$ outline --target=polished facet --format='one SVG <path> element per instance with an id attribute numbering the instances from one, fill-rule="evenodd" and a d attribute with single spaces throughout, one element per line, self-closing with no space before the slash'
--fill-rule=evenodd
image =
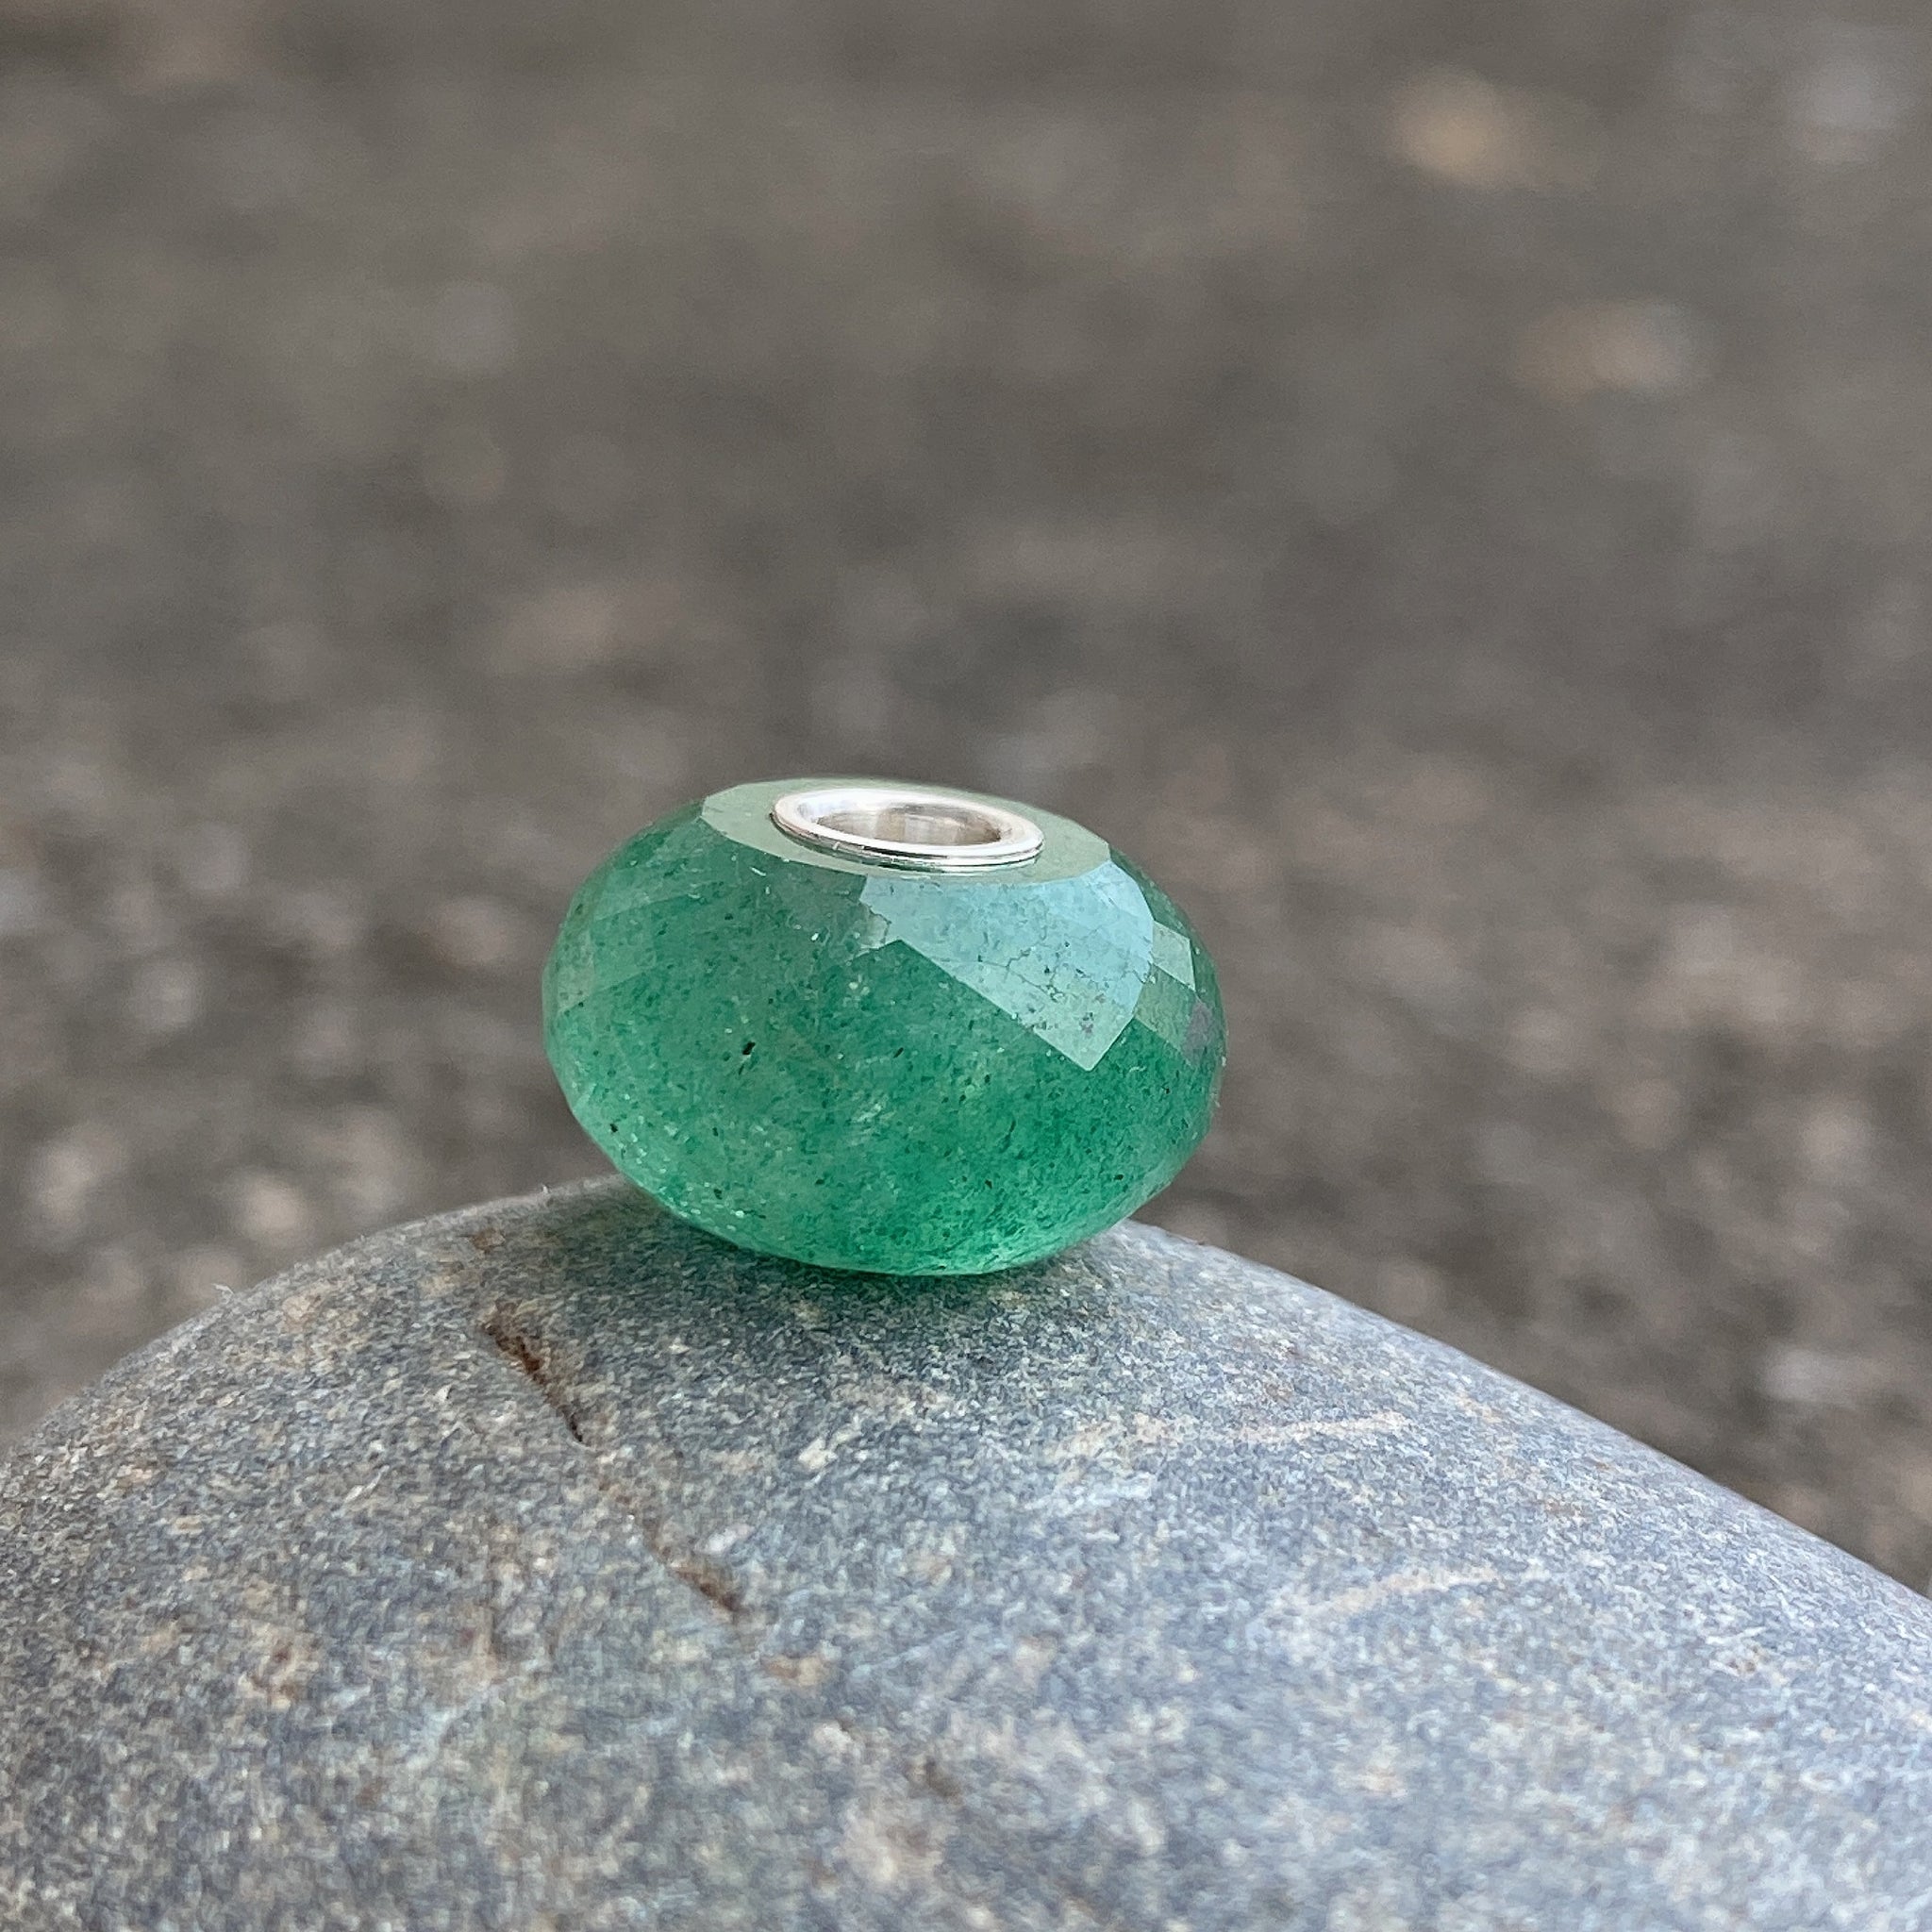
<path id="1" fill-rule="evenodd" d="M 827 1266 L 909 1274 L 984 1272 L 1050 1253 L 1126 1215 L 1170 1180 L 1206 1131 L 1223 1062 L 1224 1026 L 1212 964 L 1172 901 L 1092 834 L 1056 815 L 968 795 L 830 781 L 741 786 L 686 808 L 635 836 L 590 876 L 572 904 L 544 976 L 546 1043 L 572 1110 L 621 1170 L 678 1214 L 742 1246 Z M 1015 824 L 1038 835 L 1034 856 L 950 867 L 906 851 L 871 852 L 863 841 L 966 851 L 1013 837 Z M 788 822 L 801 798 L 846 838 L 822 841 Z"/>

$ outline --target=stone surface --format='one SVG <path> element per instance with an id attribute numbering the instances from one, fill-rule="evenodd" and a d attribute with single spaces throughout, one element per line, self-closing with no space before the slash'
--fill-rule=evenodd
<path id="1" fill-rule="evenodd" d="M 573 1113 L 621 1170 L 684 1218 L 743 1247 L 824 1266 L 897 1274 L 972 1274 L 1037 1259 L 1119 1221 L 1169 1183 L 1208 1130 L 1224 1054 L 1224 1024 L 1212 963 L 1174 902 L 1091 831 L 1028 806 L 1045 839 L 1035 859 L 978 874 L 938 877 L 807 847 L 772 824 L 773 803 L 807 780 L 742 784 L 683 808 L 626 841 L 575 893 L 544 972 L 545 1042 Z"/>
<path id="2" fill-rule="evenodd" d="M 691 1232 L 616 1183 L 483 1209 L 369 1241 L 220 1306 L 53 1416 L 0 1472 L 0 1913 L 8 1924 L 168 1931 L 601 1927 L 1402 1932 L 1917 1932 L 1932 1907 L 1932 1607 L 1872 1571 L 1592 1423 L 1446 1350 L 1260 1267 L 1129 1225 L 1029 1272 L 912 1284 L 766 1262 Z"/>

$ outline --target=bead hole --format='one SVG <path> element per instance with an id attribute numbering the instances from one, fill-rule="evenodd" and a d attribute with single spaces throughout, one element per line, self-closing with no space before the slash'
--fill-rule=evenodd
<path id="1" fill-rule="evenodd" d="M 845 808 L 822 814 L 817 821 L 824 828 L 864 840 L 928 846 L 944 849 L 995 843 L 1004 834 L 999 822 L 964 805 L 920 804 Z"/>
<path id="2" fill-rule="evenodd" d="M 774 801 L 771 819 L 785 833 L 805 842 L 871 862 L 948 872 L 961 872 L 1023 863 L 1039 856 L 1044 841 L 1039 825 L 995 802 L 947 793 L 874 784 L 849 784 L 785 793 Z"/>

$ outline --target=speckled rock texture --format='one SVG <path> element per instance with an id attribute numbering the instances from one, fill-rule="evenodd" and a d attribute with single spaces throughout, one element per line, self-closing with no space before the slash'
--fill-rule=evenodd
<path id="1" fill-rule="evenodd" d="M 1034 1270 L 947 1284 L 826 1274 L 727 1250 L 613 1183 L 480 1209 L 367 1241 L 224 1305 L 153 1346 L 42 1425 L 0 1474 L 0 1906 L 8 1927 L 275 1928 L 907 1928 L 1321 1932 L 1908 1930 L 1932 1913 L 1932 1607 L 1879 1574 L 1591 1422 L 1451 1352 L 1259 1266 L 1130 1224 Z"/>

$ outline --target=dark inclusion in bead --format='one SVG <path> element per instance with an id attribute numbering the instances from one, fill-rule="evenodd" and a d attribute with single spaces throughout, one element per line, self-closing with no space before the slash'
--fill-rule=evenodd
<path id="1" fill-rule="evenodd" d="M 619 1169 L 680 1216 L 741 1246 L 828 1267 L 910 1274 L 978 1273 L 1041 1257 L 1115 1222 L 1168 1184 L 1207 1131 L 1224 1061 L 1224 1025 L 1212 962 L 1169 898 L 1095 835 L 1058 816 L 1019 807 L 1044 836 L 1036 858 L 976 872 L 924 872 L 804 844 L 772 823 L 773 805 L 798 783 L 741 785 L 678 810 L 626 841 L 586 880 L 571 906 L 544 974 L 546 1046 L 573 1112 Z"/>

